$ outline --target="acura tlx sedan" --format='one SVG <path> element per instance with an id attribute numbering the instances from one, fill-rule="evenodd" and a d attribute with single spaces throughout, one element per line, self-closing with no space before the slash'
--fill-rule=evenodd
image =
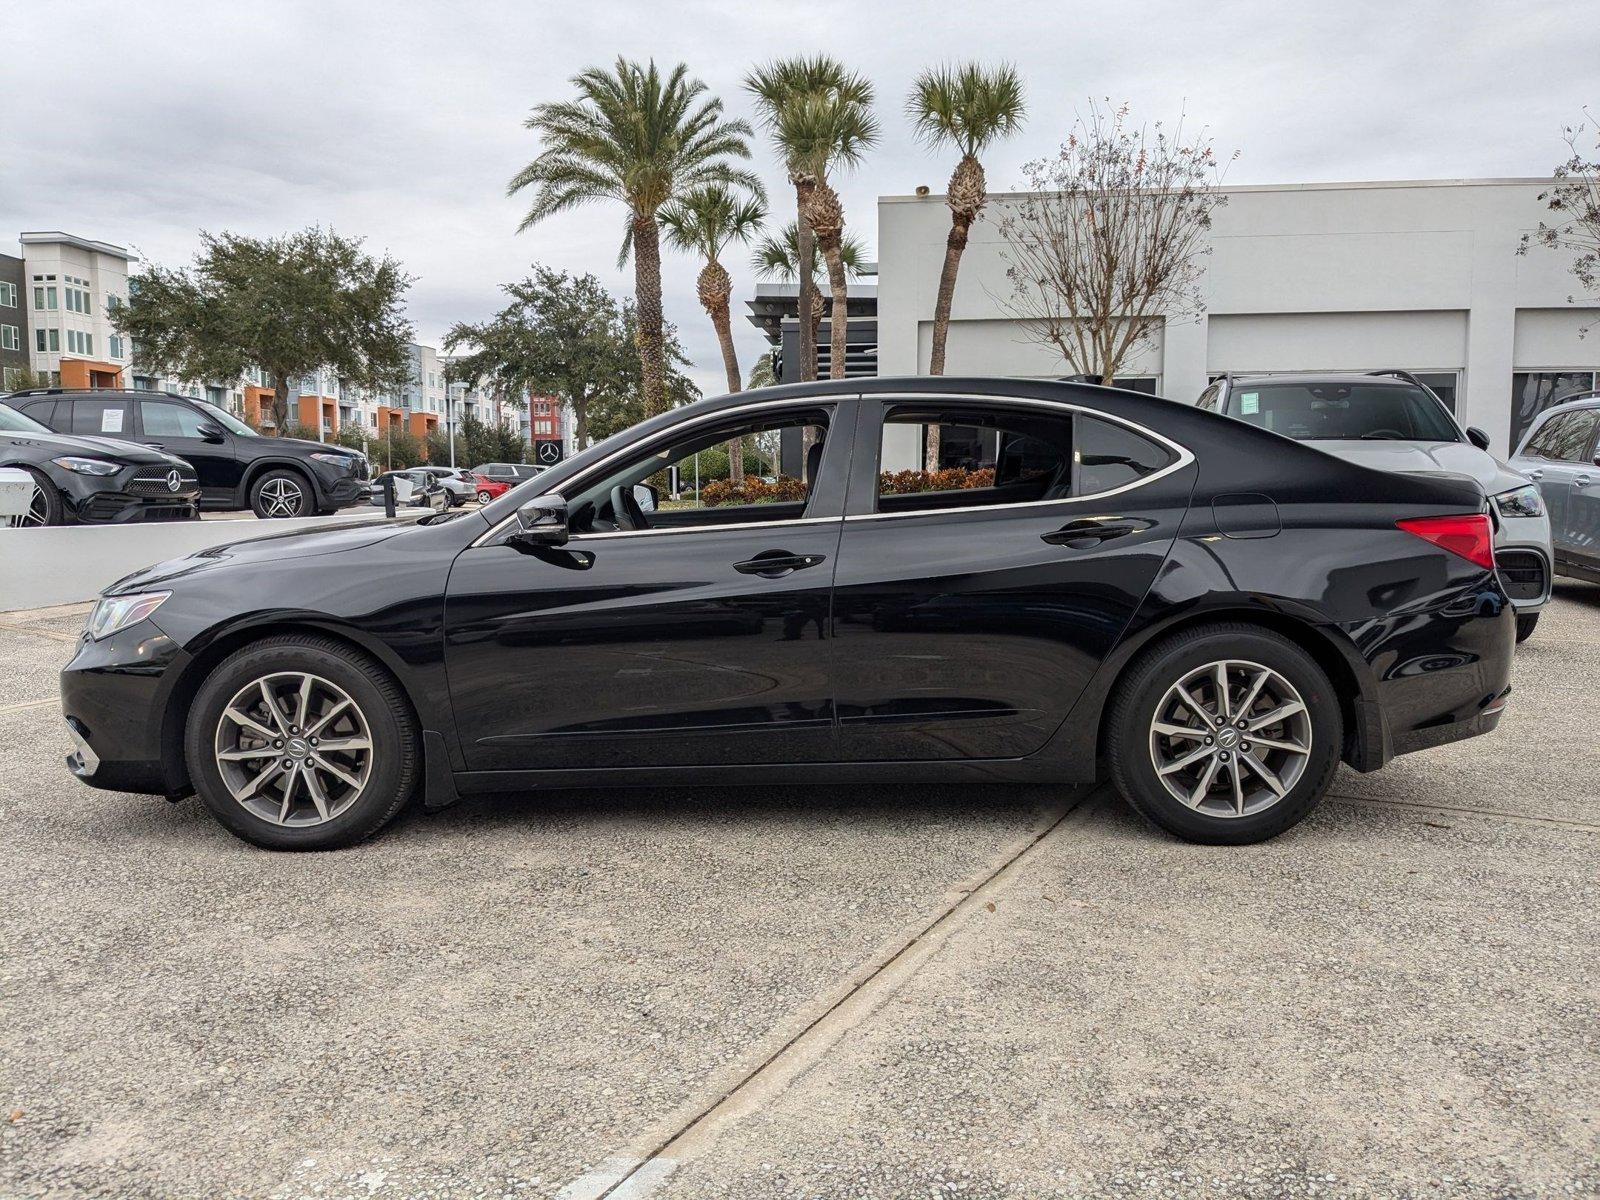
<path id="1" fill-rule="evenodd" d="M 828 780 L 1091 781 L 1104 769 L 1136 810 L 1176 836 L 1214 844 L 1262 841 L 1299 822 L 1322 797 L 1339 762 L 1370 772 L 1400 754 L 1493 730 L 1508 699 L 1515 615 L 1496 573 L 1486 495 L 1471 479 L 1379 472 L 1219 414 L 1131 392 L 1039 380 L 864 379 L 776 388 L 708 400 L 651 419 L 527 481 L 478 511 L 433 514 L 411 525 L 355 525 L 248 541 L 142 570 L 106 590 L 61 681 L 75 774 L 98 788 L 199 798 L 231 832 L 265 847 L 300 849 L 346 846 L 379 831 L 413 797 L 434 808 L 471 793 L 614 783 L 804 783 Z M 735 438 L 767 465 L 734 487 L 726 479 L 674 496 L 657 489 L 693 477 L 694 455 Z M 937 470 L 923 469 L 937 429 Z"/>

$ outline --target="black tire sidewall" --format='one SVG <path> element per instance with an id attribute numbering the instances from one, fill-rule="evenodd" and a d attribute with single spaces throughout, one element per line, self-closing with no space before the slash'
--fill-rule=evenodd
<path id="1" fill-rule="evenodd" d="M 1528 639 L 1534 632 L 1541 614 L 1537 612 L 1530 613 L 1519 613 L 1516 617 L 1516 642 L 1520 644 Z"/>
<path id="2" fill-rule="evenodd" d="M 313 488 L 308 479 L 298 471 L 285 468 L 266 470 L 252 483 L 249 494 L 250 508 L 258 519 L 292 519 L 309 515 L 315 511 L 315 497 Z M 260 493 L 267 482 L 277 478 L 288 478 L 301 490 L 302 497 L 299 511 L 292 517 L 270 517 L 263 511 L 264 507 L 260 499 Z"/>
<path id="3" fill-rule="evenodd" d="M 1340 702 L 1326 674 L 1310 655 L 1287 639 L 1269 631 L 1238 627 L 1212 627 L 1177 637 L 1139 659 L 1113 704 L 1110 756 L 1113 774 L 1119 790 L 1134 808 L 1154 824 L 1185 840 L 1213 844 L 1248 844 L 1272 838 L 1302 820 L 1324 796 L 1342 756 L 1343 730 Z M 1174 682 L 1194 669 L 1224 658 L 1255 662 L 1282 674 L 1299 692 L 1308 709 L 1312 728 L 1312 756 L 1301 776 L 1283 799 L 1261 811 L 1242 818 L 1224 818 L 1197 812 L 1170 795 L 1157 774 L 1149 752 L 1149 728 L 1157 705 Z"/>
<path id="4" fill-rule="evenodd" d="M 270 639 L 237 652 L 218 665 L 198 688 L 185 727 L 184 749 L 190 778 L 201 801 L 218 821 L 238 837 L 264 848 L 310 850 L 339 848 L 364 840 L 388 823 L 411 796 L 418 778 L 420 736 L 392 678 L 358 653 L 334 643 L 285 637 Z M 352 806 L 327 823 L 303 828 L 285 828 L 257 818 L 232 798 L 212 757 L 216 725 L 227 702 L 251 680 L 277 671 L 304 671 L 322 676 L 346 691 L 364 714 L 373 739 L 375 762 L 365 790 Z"/>

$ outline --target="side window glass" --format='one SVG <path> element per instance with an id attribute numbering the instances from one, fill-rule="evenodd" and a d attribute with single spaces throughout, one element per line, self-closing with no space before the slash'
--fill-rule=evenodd
<path id="1" fill-rule="evenodd" d="M 1552 451 L 1563 429 L 1569 425 L 1572 418 L 1568 414 L 1550 418 L 1530 440 L 1524 452 L 1529 455 L 1545 458 L 1554 458 Z"/>
<path id="2" fill-rule="evenodd" d="M 165 402 L 140 401 L 140 413 L 144 435 L 154 437 L 176 437 L 201 438 L 204 421 L 200 415 L 184 406 Z"/>
<path id="3" fill-rule="evenodd" d="M 125 401 L 111 400 L 77 399 L 72 402 L 73 415 L 71 432 L 80 435 L 131 438 L 133 433 L 129 419 L 129 406 Z"/>
<path id="4" fill-rule="evenodd" d="M 59 402 L 46 400 L 32 403 L 23 407 L 22 411 L 30 418 L 58 432 L 70 432 L 70 401 Z M 56 424 L 58 406 L 67 418 L 60 425 Z"/>
<path id="5" fill-rule="evenodd" d="M 1072 414 L 1023 409 L 903 406 L 889 411 L 883 423 L 880 450 L 878 511 L 887 513 L 1021 503 L 1069 496 L 1071 487 L 1073 439 Z"/>
<path id="6" fill-rule="evenodd" d="M 1583 410 L 1557 419 L 1567 422 L 1554 439 L 1549 457 L 1560 461 L 1577 462 L 1585 461 L 1597 424 L 1600 420 L 1600 410 Z"/>
<path id="7" fill-rule="evenodd" d="M 1078 430 L 1079 480 L 1076 495 L 1092 495 L 1133 484 L 1167 467 L 1175 458 L 1170 450 L 1149 438 L 1117 423 L 1088 416 L 1080 416 Z"/>
<path id="8" fill-rule="evenodd" d="M 1216 411 L 1220 392 L 1220 385 L 1213 384 L 1203 392 L 1196 406 L 1209 411 Z"/>

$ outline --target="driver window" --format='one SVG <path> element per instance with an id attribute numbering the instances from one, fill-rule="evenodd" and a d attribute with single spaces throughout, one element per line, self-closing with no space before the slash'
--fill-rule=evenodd
<path id="1" fill-rule="evenodd" d="M 574 533 L 603 533 L 767 522 L 800 518 L 806 514 L 828 429 L 828 411 L 797 410 L 720 426 L 704 426 L 679 441 L 616 467 L 569 499 L 570 527 Z"/>

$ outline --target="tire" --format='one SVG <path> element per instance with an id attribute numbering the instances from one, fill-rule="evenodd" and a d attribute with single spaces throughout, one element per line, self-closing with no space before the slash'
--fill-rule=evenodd
<path id="1" fill-rule="evenodd" d="M 1515 641 L 1520 644 L 1525 641 L 1532 635 L 1539 621 L 1540 612 L 1518 613 L 1516 617 L 1516 630 Z"/>
<path id="2" fill-rule="evenodd" d="M 238 650 L 213 669 L 201 685 L 190 708 L 183 741 L 189 775 L 203 804 L 233 834 L 260 847 L 281 850 L 327 850 L 355 845 L 387 826 L 417 791 L 421 773 L 420 731 L 400 686 L 384 669 L 360 652 L 332 639 L 297 634 L 269 637 Z M 295 721 L 301 680 L 312 678 L 305 726 Z M 264 680 L 279 705 L 278 721 L 267 718 L 261 687 Z M 224 715 L 230 708 L 247 718 L 242 721 Z M 314 734 L 328 747 L 317 753 Z M 231 755 L 234 761 L 219 760 L 219 752 Z M 341 695 L 351 707 L 336 707 Z M 269 743 L 262 733 L 279 733 Z"/>
<path id="3" fill-rule="evenodd" d="M 477 501 L 480 505 L 486 505 L 491 502 L 492 498 L 487 490 L 478 492 L 476 497 Z"/>
<path id="4" fill-rule="evenodd" d="M 21 467 L 24 471 L 32 477 L 35 487 L 28 514 L 21 519 L 20 527 L 51 527 L 65 524 L 65 507 L 59 489 L 44 473 L 30 467 Z"/>
<path id="5" fill-rule="evenodd" d="M 1108 713 L 1107 752 L 1115 785 L 1130 805 L 1150 822 L 1182 839 L 1205 844 L 1236 845 L 1265 841 L 1298 823 L 1317 805 L 1329 787 L 1342 753 L 1343 725 L 1339 700 L 1326 674 L 1304 650 L 1280 634 L 1247 624 L 1221 623 L 1184 631 L 1146 650 L 1130 667 L 1114 694 Z M 1216 665 L 1223 663 L 1230 709 L 1227 725 L 1216 726 Z M 1261 678 L 1249 711 L 1257 717 L 1288 713 L 1271 725 L 1238 726 L 1239 708 Z M 1179 684 L 1204 714 L 1204 722 L 1178 695 Z M 1158 720 L 1163 730 L 1196 729 L 1196 736 L 1158 732 Z M 1260 741 L 1271 739 L 1272 749 L 1248 742 L 1252 728 Z M 1189 794 L 1185 801 L 1171 789 Z"/>
<path id="6" fill-rule="evenodd" d="M 250 508 L 259 519 L 285 519 L 308 516 L 315 510 L 315 497 L 309 480 L 300 472 L 290 469 L 273 469 L 266 471 L 253 482 L 250 489 Z"/>

